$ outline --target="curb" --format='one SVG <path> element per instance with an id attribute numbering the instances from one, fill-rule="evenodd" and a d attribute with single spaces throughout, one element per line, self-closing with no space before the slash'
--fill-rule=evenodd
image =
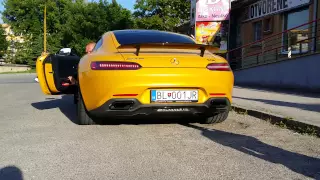
<path id="1" fill-rule="evenodd" d="M 265 112 L 263 111 L 250 109 L 248 108 L 232 104 L 234 105 L 231 105 L 232 110 L 238 113 L 247 115 L 252 116 L 257 118 L 271 123 L 277 125 L 281 127 L 284 127 L 290 130 L 303 134 L 316 135 L 314 136 L 320 137 L 320 127 L 304 123 L 304 122 L 297 121 L 292 119 L 289 119 L 283 116 Z"/>

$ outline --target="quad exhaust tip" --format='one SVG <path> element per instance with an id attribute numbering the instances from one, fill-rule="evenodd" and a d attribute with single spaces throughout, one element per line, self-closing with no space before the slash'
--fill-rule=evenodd
<path id="1" fill-rule="evenodd" d="M 116 101 L 111 104 L 109 108 L 111 110 L 129 110 L 134 104 L 134 102 L 132 101 L 127 100 L 125 101 Z"/>
<path id="2" fill-rule="evenodd" d="M 212 107 L 223 108 L 228 106 L 227 101 L 224 99 L 212 99 L 210 103 Z"/>

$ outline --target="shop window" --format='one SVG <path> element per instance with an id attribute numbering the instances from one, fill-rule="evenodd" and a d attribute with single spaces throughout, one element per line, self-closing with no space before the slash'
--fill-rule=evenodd
<path id="1" fill-rule="evenodd" d="M 309 22 L 309 10 L 308 8 L 304 8 L 302 9 L 293 11 L 293 12 L 286 13 L 284 16 L 284 30 L 289 30 L 288 32 L 284 34 L 284 51 L 287 52 L 289 51 L 289 47 L 291 48 L 291 52 L 292 54 L 308 52 L 309 46 L 308 42 L 309 34 L 309 24 L 306 25 L 301 27 L 295 28 L 296 27 L 306 23 Z"/>
<path id="2" fill-rule="evenodd" d="M 263 30 L 264 34 L 268 34 L 272 33 L 273 24 L 273 20 L 272 17 L 267 17 L 269 18 L 265 18 L 263 21 Z"/>
<path id="3" fill-rule="evenodd" d="M 258 21 L 258 22 L 253 23 L 254 35 L 254 41 L 257 41 L 262 39 L 262 21 Z"/>
<path id="4" fill-rule="evenodd" d="M 241 37 L 241 27 L 242 26 L 238 25 L 236 27 L 236 47 L 237 47 L 241 46 L 242 42 Z"/>

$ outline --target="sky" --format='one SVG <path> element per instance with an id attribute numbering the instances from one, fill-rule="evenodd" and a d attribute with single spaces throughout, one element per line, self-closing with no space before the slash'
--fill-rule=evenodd
<path id="1" fill-rule="evenodd" d="M 133 7 L 135 2 L 135 0 L 117 0 L 118 3 L 122 5 L 121 6 L 130 10 L 131 11 L 133 11 Z M 3 11 L 3 6 L 2 4 L 3 0 L 0 0 L 0 11 Z M 1 18 L 1 14 L 0 16 L 0 24 L 4 22 L 2 20 Z M 96 0 L 92 0 L 90 1 L 94 1 Z M 110 0 L 109 0 L 110 2 L 112 1 Z"/>
<path id="2" fill-rule="evenodd" d="M 133 11 L 133 7 L 135 3 L 136 0 L 117 0 L 117 1 L 121 6 L 130 10 L 131 11 Z M 93 1 L 100 1 L 98 0 L 88 0 L 92 2 Z M 107 0 L 110 2 L 113 0 Z"/>
<path id="3" fill-rule="evenodd" d="M 3 3 L 2 5 L 3 1 L 4 0 L 0 0 L 0 12 L 4 11 L 3 10 Z M 1 17 L 1 13 L 0 15 L 0 24 L 4 22 L 2 20 Z"/>
<path id="4" fill-rule="evenodd" d="M 118 3 L 122 5 L 121 6 L 130 10 L 131 11 L 133 11 L 133 7 L 135 3 L 135 0 L 117 0 Z"/>

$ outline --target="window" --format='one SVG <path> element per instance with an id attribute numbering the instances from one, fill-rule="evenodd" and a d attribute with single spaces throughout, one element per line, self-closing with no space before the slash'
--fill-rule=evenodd
<path id="1" fill-rule="evenodd" d="M 235 26 L 236 28 L 236 46 L 234 47 L 238 47 L 242 46 L 241 30 L 242 26 L 241 25 L 241 19 L 239 19 L 241 18 L 237 19 L 237 22 Z"/>
<path id="2" fill-rule="evenodd" d="M 191 38 L 187 36 L 174 33 L 161 31 L 153 30 L 118 30 L 113 32 L 119 44 L 131 44 L 152 43 L 182 43 L 195 44 L 195 43 Z"/>
<path id="3" fill-rule="evenodd" d="M 254 41 L 257 41 L 262 39 L 262 23 L 263 22 L 259 21 L 257 22 L 256 22 L 253 24 L 254 28 Z"/>
<path id="4" fill-rule="evenodd" d="M 269 18 L 265 18 L 263 22 L 263 30 L 264 34 L 272 33 L 272 26 L 273 24 L 272 17 L 267 17 Z"/>
<path id="5" fill-rule="evenodd" d="M 308 44 L 307 40 L 309 35 L 309 24 L 298 28 L 294 28 L 296 27 L 306 23 L 309 22 L 309 8 L 304 8 L 302 9 L 293 11 L 293 12 L 286 13 L 284 16 L 284 30 L 286 30 L 293 29 L 286 33 L 284 35 L 284 43 L 285 47 L 284 51 L 288 51 L 290 46 L 291 48 L 292 53 L 307 52 L 308 50 Z"/>
<path id="6" fill-rule="evenodd" d="M 264 22 L 264 31 L 269 31 L 271 28 L 271 23 L 270 25 L 271 19 L 269 18 L 267 19 L 265 19 Z"/>
<path id="7" fill-rule="evenodd" d="M 97 51 L 97 49 L 99 49 L 102 45 L 103 42 L 102 37 L 96 44 L 94 48 L 93 47 L 93 51 Z"/>

